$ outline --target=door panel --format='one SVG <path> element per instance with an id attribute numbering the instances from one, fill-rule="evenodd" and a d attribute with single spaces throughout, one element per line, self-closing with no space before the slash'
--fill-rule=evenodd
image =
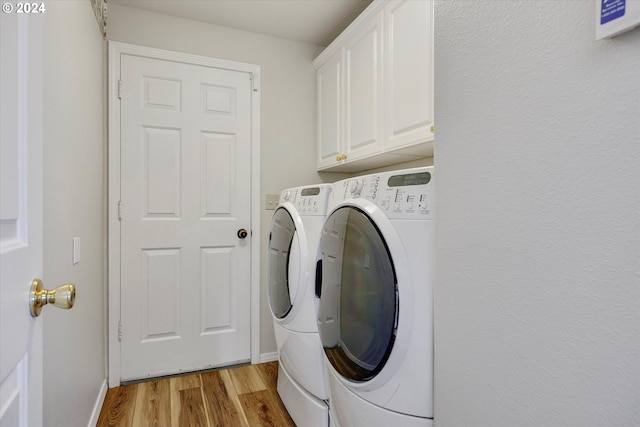
<path id="1" fill-rule="evenodd" d="M 143 127 L 144 155 L 145 162 L 143 176 L 145 187 L 143 191 L 147 196 L 145 200 L 145 217 L 172 217 L 176 218 L 180 216 L 180 202 L 181 196 L 180 179 L 181 175 L 180 154 L 181 137 L 179 129 L 164 129 Z"/>
<path id="2" fill-rule="evenodd" d="M 29 311 L 28 298 L 31 280 L 42 276 L 42 34 L 42 15 L 19 15 L 15 13 L 1 13 L 0 18 L 0 246 L 0 426 L 42 426 L 42 323 L 40 319 L 32 318 Z"/>
<path id="3" fill-rule="evenodd" d="M 222 247 L 218 248 L 201 248 L 201 261 L 202 269 L 201 273 L 202 293 L 203 297 L 201 300 L 201 333 L 210 333 L 232 329 L 232 318 L 233 290 L 230 285 L 232 274 L 231 268 L 232 264 L 232 254 L 233 248 L 229 247 Z M 217 306 L 218 310 L 210 310 L 206 307 L 214 307 Z"/>
<path id="4" fill-rule="evenodd" d="M 121 379 L 136 379 L 230 364 L 250 360 L 250 237 L 241 241 L 236 234 L 239 228 L 250 228 L 251 100 L 249 73 L 122 54 L 121 59 L 121 77 L 123 89 L 121 104 L 121 189 L 122 209 L 121 232 L 121 316 L 122 326 Z"/>
<path id="5" fill-rule="evenodd" d="M 236 162 L 235 151 L 236 141 L 234 135 L 212 134 L 204 134 L 203 158 L 203 168 L 202 166 L 204 184 L 202 188 L 204 203 L 201 205 L 204 206 L 203 217 L 230 216 L 232 208 L 233 182 L 234 170 L 233 166 Z"/>
<path id="6" fill-rule="evenodd" d="M 179 335 L 180 299 L 180 251 L 176 249 L 142 249 L 143 259 L 142 265 L 143 271 L 143 280 L 142 284 L 144 291 L 142 316 L 144 320 L 143 327 L 143 342 L 172 337 L 176 339 Z"/>

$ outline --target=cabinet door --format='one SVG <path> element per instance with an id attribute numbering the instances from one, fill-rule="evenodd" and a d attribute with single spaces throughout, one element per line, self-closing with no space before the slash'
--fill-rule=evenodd
<path id="1" fill-rule="evenodd" d="M 385 141 L 384 146 L 386 151 L 413 145 L 419 142 L 432 141 L 433 109 L 433 1 L 408 1 L 390 1 L 385 8 L 385 20 L 387 27 L 385 42 L 386 51 L 385 86 Z"/>
<path id="2" fill-rule="evenodd" d="M 342 91 L 341 87 L 342 81 L 342 51 L 338 50 L 317 72 L 317 127 L 318 125 L 317 134 L 317 165 L 318 169 L 324 168 L 338 164 L 340 162 L 336 158 L 342 154 L 341 148 L 342 146 L 342 118 L 341 101 Z"/>
<path id="3" fill-rule="evenodd" d="M 347 162 L 382 151 L 382 140 L 383 136 L 382 125 L 383 116 L 382 101 L 383 92 L 382 71 L 383 62 L 382 57 L 382 32 L 383 12 L 382 10 L 354 34 L 344 47 L 345 68 L 344 125 L 344 152 L 347 156 Z"/>

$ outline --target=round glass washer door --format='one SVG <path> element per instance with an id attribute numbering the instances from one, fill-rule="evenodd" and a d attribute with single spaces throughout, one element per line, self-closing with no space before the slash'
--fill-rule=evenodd
<path id="1" fill-rule="evenodd" d="M 299 271 L 299 257 L 300 247 L 293 218 L 287 210 L 281 207 L 274 212 L 269 242 L 268 263 L 269 267 L 268 280 L 268 289 L 269 305 L 274 316 L 279 319 L 283 319 L 291 312 L 297 289 L 297 282 Z"/>
<path id="2" fill-rule="evenodd" d="M 315 290 L 319 297 L 318 316 L 318 329 L 326 356 L 337 372 L 348 380 L 363 382 L 372 379 L 381 371 L 388 359 L 394 344 L 397 329 L 398 307 L 397 279 L 389 249 L 379 229 L 365 212 L 352 205 L 336 209 L 325 221 L 320 246 L 322 252 L 318 275 L 321 285 Z"/>

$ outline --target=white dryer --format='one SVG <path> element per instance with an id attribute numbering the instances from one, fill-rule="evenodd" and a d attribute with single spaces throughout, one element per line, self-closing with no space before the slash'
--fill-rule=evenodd
<path id="1" fill-rule="evenodd" d="M 329 210 L 321 236 L 316 289 L 316 304 L 319 332 L 324 351 L 330 395 L 330 417 L 332 425 L 341 427 L 400 426 L 433 426 L 433 307 L 432 284 L 434 222 L 434 195 L 433 166 L 356 177 L 335 183 L 333 190 L 333 205 Z"/>
<path id="2" fill-rule="evenodd" d="M 332 188 L 331 183 L 292 188 L 282 191 L 278 207 L 273 215 L 269 240 L 268 265 L 268 299 L 274 322 L 274 327 L 279 356 L 278 393 L 295 423 L 299 426 L 327 427 L 329 422 L 327 374 L 323 360 L 323 352 L 318 333 L 314 304 L 314 290 L 316 270 L 316 258 L 320 236 L 326 213 L 328 198 Z"/>

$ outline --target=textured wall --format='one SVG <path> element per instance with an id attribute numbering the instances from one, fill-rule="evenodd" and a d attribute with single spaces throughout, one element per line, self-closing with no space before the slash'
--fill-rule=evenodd
<path id="1" fill-rule="evenodd" d="M 611 40 L 595 41 L 595 5 L 593 1 L 455 1 L 436 1 L 435 60 L 436 163 L 438 215 L 435 286 L 435 413 L 436 426 L 626 426 L 640 423 L 640 171 L 640 28 Z"/>
<path id="2" fill-rule="evenodd" d="M 105 127 L 105 44 L 99 31 L 90 1 L 47 1 L 45 14 L 44 95 L 44 137 L 43 141 L 44 175 L 44 283 L 48 289 L 70 281 L 76 284 L 77 296 L 75 307 L 68 311 L 48 307 L 44 309 L 44 425 L 55 427 L 87 426 L 106 375 L 106 324 L 105 320 L 106 300 L 105 260 L 106 238 L 105 170 L 106 162 Z M 80 263 L 72 264 L 72 240 L 75 236 L 81 239 Z"/>

